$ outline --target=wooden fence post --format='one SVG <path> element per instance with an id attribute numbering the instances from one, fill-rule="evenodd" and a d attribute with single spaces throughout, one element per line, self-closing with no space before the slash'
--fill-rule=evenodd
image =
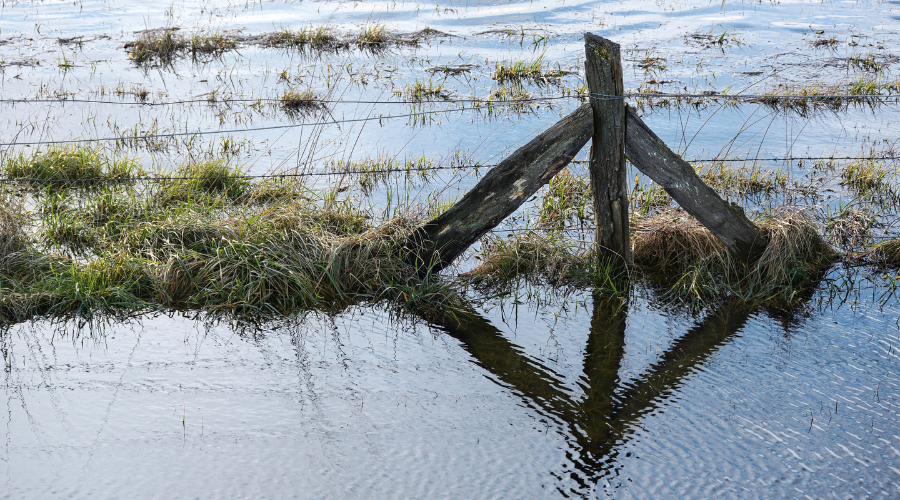
<path id="1" fill-rule="evenodd" d="M 626 125 L 625 103 L 622 97 L 602 97 L 607 96 L 624 96 L 623 77 L 619 45 L 609 40 L 586 32 L 585 37 L 586 62 L 585 67 L 593 114 L 593 133 L 589 169 L 594 201 L 594 209 L 596 224 L 595 243 L 599 260 L 604 260 L 616 255 L 627 264 L 631 262 L 631 250 L 629 230 L 629 206 L 626 182 L 626 159 L 625 155 Z"/>

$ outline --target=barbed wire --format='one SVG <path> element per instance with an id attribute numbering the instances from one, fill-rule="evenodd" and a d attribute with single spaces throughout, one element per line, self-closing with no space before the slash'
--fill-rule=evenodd
<path id="1" fill-rule="evenodd" d="M 551 95 L 512 99 L 492 99 L 488 97 L 406 100 L 399 99 L 381 100 L 327 99 L 314 98 L 302 100 L 320 104 L 443 104 L 466 103 L 517 104 L 553 100 L 594 98 L 601 100 L 611 100 L 635 98 L 686 99 L 730 99 L 738 101 L 796 100 L 811 101 L 876 99 L 881 100 L 900 100 L 900 94 L 826 94 L 818 95 L 760 94 L 734 94 L 714 92 L 690 93 L 644 92 L 628 92 L 621 95 L 583 93 Z M 282 103 L 286 100 L 281 97 L 235 98 L 196 98 L 154 102 L 142 100 L 131 102 L 109 100 L 61 97 L 52 99 L 44 98 L 0 98 L 0 104 L 72 103 L 139 106 L 165 106 L 204 103 L 208 104 L 225 103 Z"/>
<path id="2" fill-rule="evenodd" d="M 743 101 L 759 102 L 769 100 L 802 100 L 806 101 L 827 100 L 839 100 L 882 99 L 895 100 L 900 99 L 900 94 L 832 94 L 812 95 L 768 94 L 733 94 L 712 92 L 696 93 L 628 92 L 621 95 L 601 94 L 584 94 L 599 100 L 613 100 L 633 98 L 665 98 L 686 99 L 709 98 L 722 98 Z"/>
<path id="3" fill-rule="evenodd" d="M 40 99 L 18 98 L 0 99 L 0 104 L 29 104 L 52 103 L 68 103 L 141 106 L 164 106 L 203 103 L 211 104 L 222 103 L 255 103 L 260 102 L 277 103 L 290 102 L 290 100 L 279 97 L 274 98 L 265 98 L 191 99 L 155 102 L 145 101 L 137 101 L 133 102 L 75 98 Z M 323 99 L 312 98 L 299 100 L 319 104 L 414 104 L 469 103 L 516 104 L 532 102 L 578 98 L 587 98 L 583 95 L 551 95 L 526 98 L 493 100 L 488 97 L 484 98 L 473 97 L 469 98 L 406 100 L 365 100 Z"/>
<path id="4" fill-rule="evenodd" d="M 463 107 L 439 110 L 419 111 L 397 115 L 383 115 L 361 118 L 315 122 L 309 122 L 223 130 L 200 130 L 192 132 L 180 132 L 161 134 L 153 134 L 82 139 L 14 142 L 6 142 L 0 143 L 0 147 L 11 146 L 25 146 L 67 144 L 77 144 L 94 142 L 131 141 L 165 138 L 203 135 L 226 134 L 295 128 L 309 126 L 309 127 L 385 120 L 402 118 L 421 117 L 429 115 L 487 109 L 494 108 L 493 104 L 483 106 Z"/>
<path id="5" fill-rule="evenodd" d="M 301 172 L 270 174 L 218 176 L 146 176 L 124 177 L 100 177 L 73 179 L 49 179 L 18 177 L 0 177 L 0 183 L 33 183 L 37 184 L 48 183 L 99 183 L 103 182 L 116 183 L 143 182 L 157 182 L 181 180 L 242 180 L 265 179 L 291 178 L 324 176 L 367 175 L 404 172 L 408 173 L 425 172 L 439 170 L 466 170 L 495 167 L 497 165 L 486 165 L 474 164 L 470 165 L 442 166 L 410 168 L 397 168 L 362 171 L 364 170 L 331 171 L 315 172 Z"/>
<path id="6" fill-rule="evenodd" d="M 396 173 L 417 173 L 447 170 L 464 170 L 491 169 L 500 164 L 469 164 L 467 165 L 449 165 L 409 168 L 400 167 L 396 168 L 365 170 L 353 170 L 279 173 L 269 174 L 218 176 L 179 176 L 151 175 L 127 177 L 103 177 L 52 179 L 21 177 L 0 177 L 0 183 L 32 183 L 36 184 L 67 183 L 75 184 L 82 183 L 100 183 L 159 182 L 181 180 L 243 180 L 332 176 L 360 176 Z M 783 157 L 732 159 L 709 159 L 685 160 L 693 163 L 743 162 L 748 161 L 829 160 L 900 160 L 900 156 L 886 156 L 803 157 Z M 574 160 L 570 163 L 587 164 L 590 160 Z"/>

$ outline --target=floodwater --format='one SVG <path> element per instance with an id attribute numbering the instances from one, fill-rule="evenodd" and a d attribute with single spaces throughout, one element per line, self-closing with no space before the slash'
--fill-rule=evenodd
<path id="1" fill-rule="evenodd" d="M 353 309 L 333 318 L 310 316 L 260 328 L 210 323 L 178 316 L 147 316 L 128 323 L 85 329 L 42 322 L 12 327 L 3 335 L 5 424 L 1 483 L 8 498 L 236 497 L 277 498 L 537 498 L 561 496 L 636 498 L 897 498 L 900 475 L 900 385 L 896 302 L 880 307 L 869 300 L 799 316 L 783 316 L 731 306 L 693 318 L 668 314 L 639 295 L 627 304 L 609 303 L 583 293 L 537 311 L 521 306 L 492 307 L 457 332 L 368 309 Z"/>
<path id="2" fill-rule="evenodd" d="M 748 309 L 734 303 L 694 316 L 661 304 L 652 288 L 640 284 L 628 299 L 595 299 L 589 291 L 488 304 L 458 330 L 361 306 L 332 317 L 312 314 L 254 326 L 179 314 L 148 315 L 121 322 L 40 321 L 6 326 L 0 338 L 5 363 L 0 488 L 4 498 L 242 497 L 295 498 L 514 498 L 520 497 L 661 498 L 894 498 L 900 496 L 899 310 L 893 283 L 836 265 L 794 314 Z M 900 47 L 900 7 L 891 2 L 568 1 L 540 2 L 128 2 L 108 0 L 76 2 L 8 2 L 0 5 L 0 99 L 32 102 L 0 102 L 0 159 L 34 150 L 34 142 L 167 134 L 187 135 L 105 143 L 150 165 L 170 169 L 189 157 L 238 147 L 237 159 L 253 173 L 317 168 L 327 159 L 450 157 L 459 152 L 470 162 L 492 163 L 579 104 L 579 99 L 557 99 L 524 113 L 501 109 L 491 116 L 441 103 L 385 104 L 413 80 L 443 82 L 454 97 L 486 96 L 498 87 L 490 77 L 496 62 L 542 57 L 547 66 L 572 72 L 553 85 L 525 84 L 533 95 L 561 96 L 581 86 L 582 34 L 588 30 L 622 43 L 627 89 L 758 92 L 783 84 L 836 83 L 863 77 L 892 81 Z M 896 143 L 897 105 L 801 116 L 750 106 L 645 111 L 648 124 L 688 158 L 849 154 L 890 151 Z M 402 34 L 428 27 L 448 35 L 378 53 L 354 50 L 315 57 L 247 42 L 218 57 L 176 60 L 171 66 L 137 67 L 122 47 L 141 30 L 165 26 L 246 36 L 327 24 L 340 33 L 355 33 L 372 22 Z M 275 99 L 288 88 L 311 89 L 337 100 L 326 113 L 289 117 L 273 102 L 229 102 L 224 99 Z M 417 189 L 466 190 L 475 175 L 439 174 Z M 887 65 L 876 75 L 849 64 L 852 56 L 870 56 Z M 469 74 L 444 77 L 427 69 L 448 65 L 472 65 Z M 771 164 L 801 178 L 807 172 L 796 161 Z M 422 109 L 443 112 L 414 119 L 404 115 Z M 385 191 L 375 191 L 367 200 L 384 204 Z M 848 275 L 867 287 L 847 289 Z M 370 121 L 308 125 L 365 118 Z M 664 62 L 640 68 L 650 58 Z"/>

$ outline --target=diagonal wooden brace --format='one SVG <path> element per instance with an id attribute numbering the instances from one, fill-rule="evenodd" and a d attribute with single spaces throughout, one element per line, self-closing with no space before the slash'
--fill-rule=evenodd
<path id="1" fill-rule="evenodd" d="M 439 271 L 450 264 L 471 245 L 511 214 L 569 163 L 590 139 L 593 131 L 592 109 L 590 104 L 584 104 L 516 151 L 491 170 L 467 193 L 447 211 L 416 229 L 407 240 L 407 260 L 416 266 L 420 274 Z"/>

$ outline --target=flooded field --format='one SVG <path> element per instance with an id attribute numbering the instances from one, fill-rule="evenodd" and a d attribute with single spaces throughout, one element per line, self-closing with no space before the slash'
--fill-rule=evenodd
<path id="1" fill-rule="evenodd" d="M 5 365 L 0 487 L 3 498 L 239 497 L 363 498 L 894 498 L 900 495 L 900 331 L 897 149 L 900 102 L 900 8 L 896 2 L 565 1 L 537 2 L 136 2 L 0 2 L 0 347 Z M 570 167 L 432 282 L 415 281 L 391 260 L 392 245 L 417 223 L 444 211 L 500 160 L 588 100 L 584 71 L 584 32 L 621 43 L 627 101 L 671 148 L 693 163 L 702 179 L 773 234 L 799 228 L 820 254 L 796 257 L 787 271 L 744 275 L 684 250 L 674 262 L 653 262 L 653 230 L 695 227 L 664 192 L 636 169 L 628 173 L 637 261 L 625 284 L 586 266 L 594 234 L 584 149 Z M 305 278 L 283 283 L 282 273 Z"/>

